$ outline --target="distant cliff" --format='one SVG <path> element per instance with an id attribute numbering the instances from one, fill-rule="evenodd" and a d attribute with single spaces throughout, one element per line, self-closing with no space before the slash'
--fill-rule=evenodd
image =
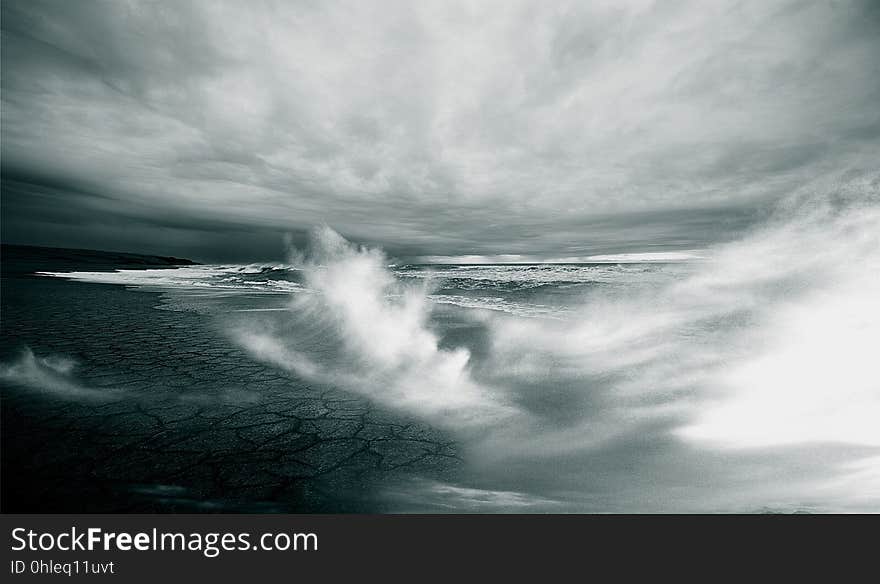
<path id="1" fill-rule="evenodd" d="M 195 261 L 177 257 L 149 255 L 121 252 L 75 249 L 3 244 L 0 248 L 0 267 L 4 275 L 27 274 L 39 271 L 68 271 L 79 270 L 110 271 L 122 268 L 129 269 L 167 267 L 199 264 Z"/>

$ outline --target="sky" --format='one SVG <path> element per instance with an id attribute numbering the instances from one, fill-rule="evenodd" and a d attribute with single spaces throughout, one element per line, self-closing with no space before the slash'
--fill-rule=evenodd
<path id="1" fill-rule="evenodd" d="M 165 254 L 207 261 L 281 259 L 288 245 L 302 245 L 309 229 L 326 224 L 353 241 L 384 247 L 395 259 L 528 257 L 535 260 L 635 253 L 689 254 L 733 238 L 767 215 L 781 197 L 831 172 L 875 166 L 880 125 L 880 3 L 870 0 L 796 1 L 394 2 L 90 1 L 3 0 L 2 11 L 2 242 Z"/>

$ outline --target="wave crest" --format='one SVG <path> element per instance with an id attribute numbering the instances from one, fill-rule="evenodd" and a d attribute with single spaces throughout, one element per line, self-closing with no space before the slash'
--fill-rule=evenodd
<path id="1" fill-rule="evenodd" d="M 489 388 L 474 381 L 469 371 L 470 353 L 466 348 L 445 349 L 440 347 L 438 337 L 428 326 L 430 283 L 400 282 L 387 268 L 388 260 L 380 250 L 351 244 L 327 226 L 312 231 L 308 252 L 295 258 L 295 263 L 302 269 L 305 285 L 312 293 L 293 297 L 291 316 L 270 330 L 238 329 L 234 335 L 257 357 L 293 371 L 309 379 L 341 386 L 394 408 L 417 413 L 447 427 L 460 428 L 487 424 L 512 414 L 513 410 Z"/>

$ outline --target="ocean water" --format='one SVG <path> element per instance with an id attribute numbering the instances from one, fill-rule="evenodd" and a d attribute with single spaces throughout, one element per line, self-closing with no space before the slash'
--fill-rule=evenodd
<path id="1" fill-rule="evenodd" d="M 434 305 L 447 305 L 478 310 L 486 310 L 523 317 L 541 317 L 563 319 L 591 293 L 599 290 L 632 289 L 661 285 L 690 269 L 684 264 L 655 262 L 635 263 L 448 265 L 435 264 L 387 265 L 384 270 L 403 285 L 423 289 L 427 300 Z M 292 295 L 315 293 L 306 285 L 308 267 L 276 263 L 188 265 L 187 267 L 103 271 L 37 272 L 44 276 L 52 276 L 70 280 L 123 285 L 169 292 L 169 308 L 183 309 L 190 298 L 192 310 L 211 310 L 211 298 L 224 299 L 216 304 L 217 310 L 250 311 L 293 310 L 287 301 Z"/>
<path id="2" fill-rule="evenodd" d="M 669 512 L 817 511 L 880 511 L 880 398 L 875 354 L 880 344 L 880 214 L 875 198 L 862 192 L 856 202 L 841 206 L 839 197 L 802 205 L 769 221 L 740 240 L 711 248 L 700 260 L 675 263 L 540 264 L 520 265 L 397 265 L 379 249 L 353 245 L 327 227 L 315 231 L 308 249 L 293 253 L 288 264 L 213 265 L 107 272 L 42 273 L 46 276 L 162 291 L 160 310 L 196 312 L 221 323 L 224 333 L 255 360 L 318 384 L 331 386 L 451 434 L 461 446 L 465 469 L 451 483 L 415 476 L 384 486 L 385 509 L 400 511 Z"/>

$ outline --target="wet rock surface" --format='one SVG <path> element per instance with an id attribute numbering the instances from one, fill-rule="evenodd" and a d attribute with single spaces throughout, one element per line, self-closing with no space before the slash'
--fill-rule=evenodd
<path id="1" fill-rule="evenodd" d="M 381 492 L 389 485 L 412 479 L 450 480 L 461 465 L 450 437 L 335 389 L 316 386 L 255 361 L 227 339 L 214 318 L 192 312 L 155 309 L 162 304 L 159 293 L 107 285 L 81 283 L 6 272 L 2 284 L 2 340 L 0 358 L 5 365 L 2 387 L 2 504 L 4 512 L 380 512 L 385 510 Z M 61 367 L 51 361 L 63 357 L 75 364 Z"/>

